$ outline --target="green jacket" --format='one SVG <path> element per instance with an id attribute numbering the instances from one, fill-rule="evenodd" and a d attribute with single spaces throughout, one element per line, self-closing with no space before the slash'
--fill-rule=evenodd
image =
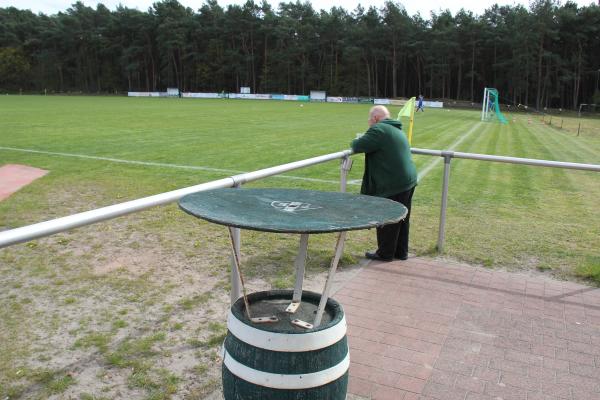
<path id="1" fill-rule="evenodd" d="M 351 148 L 356 153 L 365 153 L 365 167 L 361 190 L 362 194 L 384 197 L 388 197 L 409 190 L 417 185 L 417 172 L 411 156 L 410 146 L 405 135 L 401 130 L 402 126 L 401 121 L 386 119 L 370 127 L 364 135 L 352 141 Z"/>

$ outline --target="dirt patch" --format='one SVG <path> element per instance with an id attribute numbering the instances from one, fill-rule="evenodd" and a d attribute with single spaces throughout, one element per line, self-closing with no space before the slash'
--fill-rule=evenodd
<path id="1" fill-rule="evenodd" d="M 197 221 L 172 206 L 161 207 L 0 250 L 0 286 L 7 289 L 0 292 L 0 307 L 11 312 L 12 323 L 2 325 L 0 334 L 0 398 L 49 398 L 144 399 L 148 397 L 182 399 L 220 398 L 220 361 L 218 349 L 226 332 L 226 312 L 229 306 L 230 257 L 227 231 L 221 227 Z M 288 276 L 296 253 L 298 237 L 291 235 L 262 235 L 243 232 L 242 266 L 248 272 L 247 291 L 251 292 L 273 288 L 273 277 L 284 265 Z M 311 238 L 305 290 L 322 291 L 333 250 L 334 238 Z M 48 195 L 53 212 L 59 216 L 68 214 L 70 210 L 87 210 L 88 199 L 99 194 L 95 188 L 80 188 L 77 194 L 57 191 Z M 346 266 L 336 275 L 333 291 L 356 272 L 356 268 Z"/>
<path id="2" fill-rule="evenodd" d="M 121 270 L 131 276 L 139 276 L 149 271 L 150 265 L 152 265 L 152 257 L 147 254 L 129 254 L 131 255 L 120 256 L 120 257 L 105 264 L 99 263 L 101 264 L 94 265 L 93 270 L 94 275 L 104 275 L 112 273 L 118 270 Z"/>
<path id="3" fill-rule="evenodd" d="M 0 201 L 8 197 L 15 192 L 39 178 L 47 174 L 49 171 L 24 165 L 12 164 L 8 164 L 0 167 Z"/>

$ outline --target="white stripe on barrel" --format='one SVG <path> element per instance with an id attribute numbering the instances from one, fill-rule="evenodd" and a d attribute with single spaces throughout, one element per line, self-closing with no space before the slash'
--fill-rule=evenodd
<path id="1" fill-rule="evenodd" d="M 237 361 L 225 350 L 223 356 L 223 363 L 231 373 L 244 380 L 259 386 L 277 389 L 294 390 L 304 389 L 322 386 L 334 381 L 342 376 L 348 371 L 350 363 L 349 352 L 346 357 L 336 365 L 327 369 L 313 373 L 301 374 L 275 374 L 262 371 L 251 368 Z"/>
<path id="2" fill-rule="evenodd" d="M 314 332 L 306 332 L 295 334 L 290 334 L 271 332 L 257 329 L 246 324 L 241 321 L 229 310 L 227 327 L 231 333 L 241 341 L 262 349 L 285 352 L 303 352 L 317 350 L 327 347 L 336 343 L 344 337 L 347 331 L 345 314 L 339 323 L 329 328 Z"/>

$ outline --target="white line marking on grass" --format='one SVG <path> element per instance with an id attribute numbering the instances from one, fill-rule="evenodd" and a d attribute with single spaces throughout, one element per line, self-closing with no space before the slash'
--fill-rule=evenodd
<path id="1" fill-rule="evenodd" d="M 442 162 L 443 158 L 441 157 L 437 157 L 428 164 L 419 172 L 418 177 L 418 182 L 425 178 L 432 169 Z M 459 138 L 449 146 L 446 150 L 452 151 L 477 129 L 479 128 L 482 123 L 479 122 L 473 126 L 469 131 Z"/>
<path id="2" fill-rule="evenodd" d="M 230 174 L 238 174 L 247 173 L 244 171 L 234 170 L 200 166 L 192 166 L 164 163 L 139 161 L 87 155 L 44 151 L 38 150 L 6 147 L 0 146 L 0 150 L 14 151 L 21 152 L 68 157 L 97 160 L 126 164 L 159 167 L 192 170 L 197 170 L 213 172 L 220 172 Z M 339 184 L 339 181 L 314 178 L 292 176 L 290 175 L 276 175 L 272 178 L 277 178 L 324 183 Z M 349 184 L 356 185 L 355 183 L 349 182 Z"/>

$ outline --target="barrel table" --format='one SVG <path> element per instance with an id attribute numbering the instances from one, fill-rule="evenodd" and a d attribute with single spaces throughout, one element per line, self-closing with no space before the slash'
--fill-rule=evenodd
<path id="1" fill-rule="evenodd" d="M 398 222 L 406 216 L 407 209 L 399 203 L 382 198 L 347 193 L 289 189 L 238 189 L 232 188 L 207 191 L 187 195 L 179 201 L 180 208 L 191 215 L 228 227 L 232 243 L 233 271 L 241 283 L 243 294 L 233 302 L 227 320 L 228 332 L 222 349 L 223 363 L 222 368 L 223 392 L 225 400 L 257 400 L 262 399 L 301 400 L 344 400 L 346 396 L 350 361 L 346 333 L 346 322 L 343 309 L 329 294 L 338 262 L 342 255 L 346 232 L 350 230 L 367 229 Z M 295 261 L 296 280 L 294 290 L 274 290 L 246 294 L 233 228 L 272 232 L 300 234 L 299 251 Z M 322 294 L 302 290 L 309 234 L 339 232 L 328 276 Z"/>

